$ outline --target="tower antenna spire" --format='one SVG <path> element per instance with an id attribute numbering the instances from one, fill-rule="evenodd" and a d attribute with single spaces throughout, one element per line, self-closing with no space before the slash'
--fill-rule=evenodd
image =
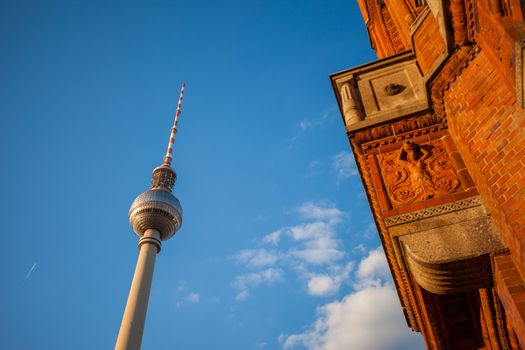
<path id="1" fill-rule="evenodd" d="M 169 141 L 166 154 L 163 161 L 163 164 L 170 166 L 171 164 L 173 148 L 174 143 L 175 135 L 177 132 L 177 128 L 179 117 L 180 117 L 182 101 L 185 88 L 185 84 L 183 81 L 181 88 L 180 94 L 176 110 L 175 112 L 174 121 L 173 125 L 171 129 Z"/>

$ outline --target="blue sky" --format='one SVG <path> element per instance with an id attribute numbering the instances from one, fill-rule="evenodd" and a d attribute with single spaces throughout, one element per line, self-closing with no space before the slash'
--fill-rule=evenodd
<path id="1" fill-rule="evenodd" d="M 0 1 L 0 103 L 3 200 L 1 204 L 3 252 L 0 256 L 0 348 L 5 349 L 110 349 L 114 346 L 137 257 L 137 240 L 126 217 L 132 199 L 149 186 L 151 170 L 162 161 L 181 82 L 187 83 L 173 163 L 179 177 L 174 192 L 184 208 L 184 222 L 177 235 L 165 243 L 157 260 L 143 343 L 143 349 L 346 349 L 349 343 L 356 349 L 422 349 L 422 339 L 407 328 L 379 246 L 378 240 L 327 75 L 375 59 L 355 1 L 25 1 Z"/>

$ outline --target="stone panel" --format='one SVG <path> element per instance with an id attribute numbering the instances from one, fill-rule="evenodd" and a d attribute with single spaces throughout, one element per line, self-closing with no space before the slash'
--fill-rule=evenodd
<path id="1" fill-rule="evenodd" d="M 331 78 L 346 126 L 348 131 L 353 131 L 426 110 L 429 106 L 425 86 L 414 56 L 410 54 L 403 54 L 371 64 L 362 66 L 332 75 Z"/>

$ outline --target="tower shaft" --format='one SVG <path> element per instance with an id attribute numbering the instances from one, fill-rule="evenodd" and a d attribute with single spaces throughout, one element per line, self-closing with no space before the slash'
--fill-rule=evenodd
<path id="1" fill-rule="evenodd" d="M 146 315 L 156 256 L 160 249 L 161 244 L 159 231 L 152 229 L 148 229 L 144 233 L 139 242 L 139 254 L 133 279 L 116 344 L 115 350 L 140 350 Z"/>

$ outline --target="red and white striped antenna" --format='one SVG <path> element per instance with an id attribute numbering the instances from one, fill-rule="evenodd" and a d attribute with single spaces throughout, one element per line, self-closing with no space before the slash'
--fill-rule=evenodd
<path id="1" fill-rule="evenodd" d="M 182 83 L 180 94 L 177 107 L 175 112 L 174 121 L 173 125 L 171 129 L 169 141 L 166 154 L 164 158 L 163 164 L 170 166 L 171 164 L 173 147 L 174 143 L 175 135 L 177 132 L 177 126 L 181 111 L 181 108 L 183 96 L 185 88 L 185 83 Z"/>

